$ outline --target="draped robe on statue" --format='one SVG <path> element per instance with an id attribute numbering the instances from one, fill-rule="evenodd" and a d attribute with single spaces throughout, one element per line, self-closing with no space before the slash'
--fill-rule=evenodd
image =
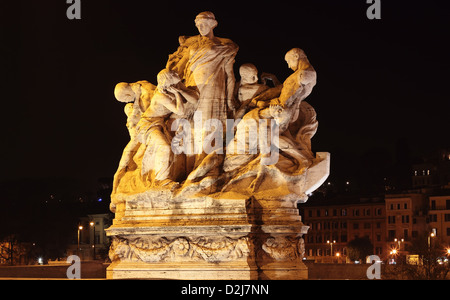
<path id="1" fill-rule="evenodd" d="M 187 39 L 181 44 L 176 52 L 169 56 L 166 68 L 177 72 L 184 82 L 187 87 L 192 87 L 197 89 L 200 95 L 195 113 L 201 112 L 202 127 L 207 120 L 216 119 L 221 122 L 224 130 L 221 132 L 224 134 L 228 110 L 227 105 L 227 99 L 232 97 L 232 93 L 235 81 L 234 76 L 230 76 L 235 57 L 239 48 L 235 43 L 228 39 L 215 37 L 212 39 L 198 35 Z M 207 155 L 203 149 L 203 145 L 205 138 L 215 129 L 213 126 L 212 130 L 202 130 L 201 135 L 192 134 L 192 140 L 195 147 L 192 148 L 194 155 L 187 155 L 186 162 L 186 173 L 188 174 L 196 168 L 200 166 L 202 162 Z M 224 158 L 212 157 L 218 154 L 210 154 L 207 159 L 213 159 L 217 162 L 212 169 L 205 169 L 201 171 L 202 175 L 209 173 L 209 175 L 218 175 L 220 162 Z M 195 129 L 191 118 L 191 130 Z M 224 135 L 222 135 L 222 140 L 225 141 Z M 214 145 L 220 147 L 224 145 Z"/>

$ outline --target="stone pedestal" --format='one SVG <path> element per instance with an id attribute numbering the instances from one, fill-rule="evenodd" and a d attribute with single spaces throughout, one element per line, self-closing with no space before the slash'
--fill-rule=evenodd
<path id="1" fill-rule="evenodd" d="M 128 278 L 182 279 L 307 279 L 307 270 L 302 261 L 304 249 L 302 235 L 309 229 L 301 223 L 296 204 L 292 201 L 264 201 L 252 199 L 215 199 L 208 197 L 197 199 L 171 201 L 169 207 L 151 207 L 157 200 L 150 195 L 145 195 L 138 201 L 127 201 L 124 215 L 119 219 L 115 219 L 113 225 L 106 232 L 112 239 L 112 246 L 110 252 L 112 263 L 107 270 L 107 278 L 115 279 Z"/>

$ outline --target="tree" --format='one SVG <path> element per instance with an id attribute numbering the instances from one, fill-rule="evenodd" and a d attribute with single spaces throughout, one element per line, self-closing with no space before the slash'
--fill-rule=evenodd
<path id="1" fill-rule="evenodd" d="M 348 241 L 347 247 L 348 255 L 349 259 L 356 261 L 357 260 L 363 260 L 368 256 L 372 254 L 373 254 L 373 245 L 368 237 L 366 237 L 360 238 L 358 237 L 353 240 L 349 242 Z"/>
<path id="2" fill-rule="evenodd" d="M 0 242 L 0 261 L 2 261 L 6 263 L 6 264 L 13 265 L 17 263 L 20 257 L 23 253 L 16 235 L 12 234 L 7 236 L 1 241 Z"/>

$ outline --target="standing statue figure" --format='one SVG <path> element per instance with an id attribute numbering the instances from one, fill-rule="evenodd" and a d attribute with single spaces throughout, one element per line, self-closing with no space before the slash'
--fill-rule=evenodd
<path id="1" fill-rule="evenodd" d="M 195 88 L 199 93 L 199 98 L 195 113 L 201 113 L 201 127 L 208 120 L 215 119 L 219 120 L 225 129 L 227 115 L 234 113 L 235 108 L 233 96 L 235 81 L 233 69 L 234 60 L 239 47 L 231 40 L 214 36 L 213 30 L 218 24 L 212 12 L 202 12 L 196 16 L 195 24 L 199 31 L 200 35 L 179 39 L 180 45 L 176 52 L 170 55 L 166 68 L 177 72 L 187 87 Z M 206 155 L 203 145 L 206 137 L 215 130 L 202 130 L 202 134 L 192 135 L 194 153 L 186 156 L 187 175 L 200 166 Z M 214 157 L 217 162 L 209 171 L 204 169 L 191 175 L 191 180 L 205 175 L 216 176 L 220 174 L 220 158 Z M 222 145 L 215 145 L 222 148 Z"/>

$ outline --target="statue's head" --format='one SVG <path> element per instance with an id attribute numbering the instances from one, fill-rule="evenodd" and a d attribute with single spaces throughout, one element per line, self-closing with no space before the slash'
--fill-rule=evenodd
<path id="1" fill-rule="evenodd" d="M 177 73 L 168 69 L 163 69 L 158 73 L 157 78 L 158 84 L 158 88 L 161 92 L 166 93 L 169 86 L 171 86 L 175 85 L 181 81 Z"/>
<path id="2" fill-rule="evenodd" d="M 135 101 L 136 96 L 130 84 L 125 82 L 120 82 L 122 83 L 118 83 L 115 87 L 114 94 L 117 100 L 121 102 L 127 103 Z"/>
<path id="3" fill-rule="evenodd" d="M 257 77 L 258 72 L 257 67 L 250 63 L 247 63 L 240 66 L 239 73 L 241 77 L 241 83 L 244 84 L 252 84 L 257 83 L 258 79 L 258 75 Z"/>
<path id="4" fill-rule="evenodd" d="M 213 13 L 208 11 L 206 11 L 198 14 L 195 19 L 195 24 L 197 28 L 199 31 L 200 35 L 204 36 L 208 36 L 218 24 Z"/>
<path id="5" fill-rule="evenodd" d="M 295 71 L 298 69 L 299 62 L 303 59 L 307 59 L 306 55 L 302 49 L 298 48 L 293 48 L 286 53 L 285 58 L 286 61 L 288 65 L 288 67 Z"/>
<path id="6" fill-rule="evenodd" d="M 278 104 L 274 104 L 269 106 L 269 112 L 273 119 L 279 127 L 281 133 L 288 129 L 287 128 L 292 118 L 292 114 L 289 109 L 284 108 L 282 105 Z"/>

